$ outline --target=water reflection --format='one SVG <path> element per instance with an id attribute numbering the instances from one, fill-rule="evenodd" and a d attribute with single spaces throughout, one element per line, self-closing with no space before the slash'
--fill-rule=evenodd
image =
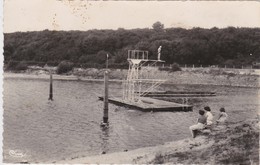
<path id="1" fill-rule="evenodd" d="M 104 154 L 108 152 L 109 152 L 109 126 L 103 126 L 105 127 L 101 127 L 102 134 L 101 135 L 101 146 L 102 154 Z"/>

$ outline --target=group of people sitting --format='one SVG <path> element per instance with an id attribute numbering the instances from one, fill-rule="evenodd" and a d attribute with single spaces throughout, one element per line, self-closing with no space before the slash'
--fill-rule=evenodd
<path id="1" fill-rule="evenodd" d="M 212 115 L 210 107 L 206 106 L 205 108 L 204 106 L 204 110 L 199 110 L 199 117 L 197 121 L 197 124 L 190 126 L 189 128 L 191 132 L 193 138 L 195 138 L 196 134 L 196 133 L 198 130 L 202 130 L 206 128 L 211 128 L 213 124 L 213 115 Z M 226 122 L 228 117 L 227 113 L 226 113 L 224 108 L 220 108 L 220 113 L 217 120 L 216 119 L 217 124 L 220 123 L 224 123 Z"/>

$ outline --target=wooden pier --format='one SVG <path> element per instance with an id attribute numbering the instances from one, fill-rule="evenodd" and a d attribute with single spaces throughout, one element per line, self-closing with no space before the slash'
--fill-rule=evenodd
<path id="1" fill-rule="evenodd" d="M 120 106 L 123 106 L 148 112 L 153 111 L 153 112 L 164 111 L 173 111 L 171 112 L 178 111 L 192 111 L 192 106 L 190 105 L 180 104 L 172 102 L 161 100 L 156 99 L 147 97 L 141 97 L 139 101 L 135 102 L 130 102 L 121 98 L 108 98 L 109 102 Z M 98 97 L 102 100 L 103 100 L 103 97 Z"/>

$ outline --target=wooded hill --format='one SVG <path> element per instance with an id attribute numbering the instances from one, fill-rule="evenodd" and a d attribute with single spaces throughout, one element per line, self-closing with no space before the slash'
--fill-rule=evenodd
<path id="1" fill-rule="evenodd" d="M 195 28 L 191 29 L 173 28 L 154 28 L 152 29 L 139 29 L 127 30 L 120 28 L 116 30 L 100 30 L 78 31 L 51 31 L 47 30 L 35 32 L 17 32 L 4 34 L 4 63 L 7 68 L 11 69 L 18 64 L 21 63 L 28 65 L 34 65 L 32 64 L 42 65 L 46 64 L 56 66 L 62 61 L 66 60 L 72 62 L 74 66 L 87 67 L 97 67 L 95 68 L 105 67 L 106 58 L 106 54 L 109 54 L 109 63 L 110 67 L 121 68 L 127 63 L 127 50 L 131 49 L 148 50 L 150 59 L 157 59 L 157 50 L 160 45 L 162 46 L 161 55 L 161 60 L 165 60 L 167 64 L 177 63 L 179 64 L 212 65 L 250 65 L 254 62 L 260 60 L 260 28 L 238 28 L 230 27 L 222 29 L 215 28 L 209 29 Z"/>

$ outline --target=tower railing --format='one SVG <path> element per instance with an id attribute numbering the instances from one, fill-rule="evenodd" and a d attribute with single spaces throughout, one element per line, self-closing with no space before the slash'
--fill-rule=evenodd
<path id="1" fill-rule="evenodd" d="M 140 101 L 140 97 L 152 91 L 164 82 L 166 81 L 164 80 L 158 80 L 152 79 L 148 80 L 140 79 L 142 72 L 142 67 L 144 67 L 145 63 L 149 62 L 149 61 L 153 63 L 153 64 L 157 62 L 165 62 L 158 59 L 159 60 L 149 60 L 149 58 L 148 51 L 138 50 L 128 50 L 128 57 L 127 59 L 129 63 L 129 66 L 127 78 L 124 82 L 123 85 L 123 100 L 130 102 L 135 102 Z M 152 82 L 151 86 L 142 91 L 142 84 L 146 82 Z"/>

